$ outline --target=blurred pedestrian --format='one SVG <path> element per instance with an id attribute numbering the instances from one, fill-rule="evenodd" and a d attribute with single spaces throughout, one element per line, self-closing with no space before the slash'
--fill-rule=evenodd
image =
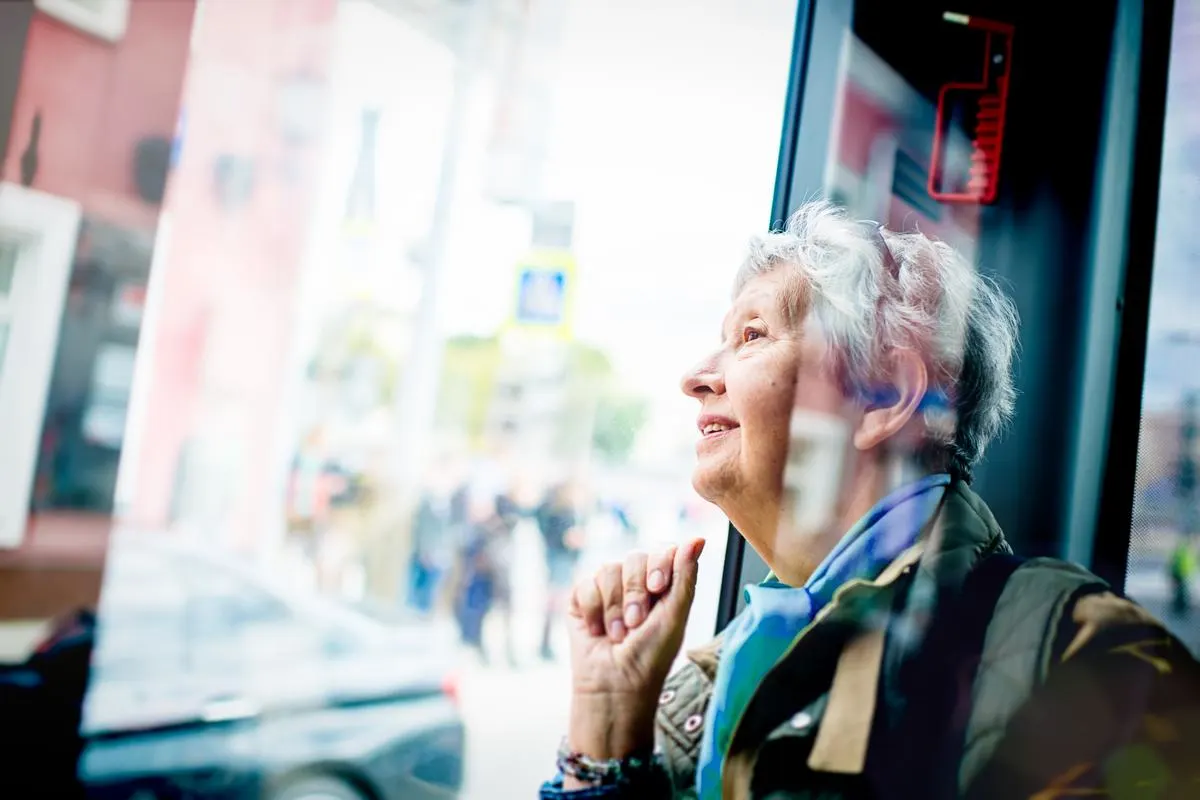
<path id="1" fill-rule="evenodd" d="M 418 506 L 413 529 L 413 542 L 408 567 L 408 589 L 407 602 L 410 608 L 423 615 L 433 614 L 443 589 L 452 571 L 460 532 L 466 521 L 467 486 L 463 485 L 448 494 L 434 486 L 425 492 Z"/>
<path id="2" fill-rule="evenodd" d="M 553 661 L 552 633 L 555 625 L 562 617 L 584 541 L 575 488 L 568 481 L 553 486 L 535 512 L 535 518 L 544 541 L 546 562 L 548 573 L 548 589 L 540 652 L 541 658 Z"/>
<path id="3" fill-rule="evenodd" d="M 514 549 L 513 532 L 516 522 L 516 507 L 507 496 L 485 493 L 471 499 L 461 554 L 460 577 L 456 592 L 455 611 L 463 642 L 477 652 L 482 662 L 488 664 L 491 660 L 484 643 L 485 621 L 494 610 L 503 615 L 506 657 L 510 664 L 516 664 L 514 634 L 512 623 L 512 586 L 511 575 Z"/>
<path id="4" fill-rule="evenodd" d="M 1169 559 L 1168 570 L 1173 589 L 1171 609 L 1173 613 L 1179 616 L 1185 616 L 1189 614 L 1191 606 L 1190 585 L 1197 568 L 1197 562 L 1196 555 L 1189 538 L 1183 536 L 1174 548 Z"/>
<path id="5" fill-rule="evenodd" d="M 305 436 L 292 461 L 289 477 L 287 496 L 287 547 L 297 555 L 298 561 L 309 574 L 312 584 L 322 584 L 320 566 L 326 538 L 330 530 L 333 498 L 346 488 L 346 476 L 329 452 L 325 430 L 320 426 L 314 426 Z"/>
<path id="6" fill-rule="evenodd" d="M 515 528 L 523 515 L 523 511 L 514 498 L 514 492 L 507 490 L 495 497 L 495 514 L 487 526 L 489 561 L 493 572 L 494 592 L 491 613 L 500 617 L 504 638 L 505 658 L 510 666 L 517 666 L 515 639 L 513 596 L 513 574 L 516 558 Z"/>

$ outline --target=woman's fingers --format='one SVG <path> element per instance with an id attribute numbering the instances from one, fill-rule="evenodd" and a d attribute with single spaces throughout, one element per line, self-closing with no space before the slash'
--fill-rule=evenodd
<path id="1" fill-rule="evenodd" d="M 673 569 L 677 585 L 667 602 L 673 602 L 676 612 L 681 614 L 685 620 L 694 598 L 698 571 L 698 562 L 706 542 L 704 538 L 694 538 L 676 551 Z"/>
<path id="2" fill-rule="evenodd" d="M 673 544 L 661 552 L 653 554 L 647 560 L 646 587 L 649 592 L 656 596 L 664 594 L 669 590 L 673 576 L 673 565 L 676 549 Z"/>
<path id="3" fill-rule="evenodd" d="M 591 635 L 599 637 L 605 635 L 604 608 L 602 595 L 593 576 L 588 576 L 579 581 L 572 592 L 570 605 L 571 613 L 583 621 Z"/>
<path id="4" fill-rule="evenodd" d="M 571 595 L 571 613 L 583 621 L 593 636 L 607 635 L 615 644 L 623 641 L 628 632 L 641 626 L 658 600 L 668 594 L 673 584 L 679 580 L 680 560 L 677 547 L 673 545 L 656 554 L 632 553 L 621 563 L 614 562 L 602 566 L 594 576 L 586 578 L 577 583 Z"/>
<path id="5" fill-rule="evenodd" d="M 623 619 L 627 630 L 636 629 L 646 617 L 649 607 L 650 597 L 647 591 L 647 564 L 648 558 L 645 553 L 635 552 L 626 557 L 623 567 Z"/>
<path id="6" fill-rule="evenodd" d="M 622 565 L 618 563 L 610 563 L 601 567 L 596 576 L 595 582 L 602 598 L 605 626 L 611 640 L 615 643 L 621 642 L 628 631 L 624 623 Z"/>

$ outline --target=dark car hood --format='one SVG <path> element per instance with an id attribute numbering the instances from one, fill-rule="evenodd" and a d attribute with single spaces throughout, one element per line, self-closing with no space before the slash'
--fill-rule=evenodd
<path id="1" fill-rule="evenodd" d="M 444 645 L 435 630 L 425 627 L 417 629 L 399 628 L 370 642 L 356 642 L 354 648 L 315 657 L 291 657 L 287 652 L 271 653 L 268 645 L 240 668 L 220 669 L 223 664 L 237 663 L 242 653 L 210 652 L 202 654 L 212 669 L 197 668 L 190 671 L 163 670 L 137 676 L 113 675 L 94 669 L 84 705 L 83 732 L 87 737 L 202 723 L 214 723 L 303 710 L 428 696 L 454 690 L 455 650 Z"/>

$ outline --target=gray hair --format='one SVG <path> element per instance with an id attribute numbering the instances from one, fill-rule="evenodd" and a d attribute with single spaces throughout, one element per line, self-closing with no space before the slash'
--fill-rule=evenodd
<path id="1" fill-rule="evenodd" d="M 752 238 L 734 286 L 735 297 L 752 278 L 785 266 L 793 272 L 783 300 L 790 319 L 815 321 L 830 346 L 833 363 L 848 393 L 870 391 L 884 374 L 884 356 L 895 347 L 910 347 L 925 356 L 931 388 L 946 394 L 955 424 L 940 433 L 929 426 L 949 470 L 968 478 L 989 443 L 1012 417 L 1016 394 L 1011 370 L 1018 346 L 1018 315 L 1014 303 L 992 279 L 979 273 L 970 262 L 950 246 L 918 232 L 899 233 L 849 218 L 843 209 L 825 200 L 802 205 L 781 229 Z"/>

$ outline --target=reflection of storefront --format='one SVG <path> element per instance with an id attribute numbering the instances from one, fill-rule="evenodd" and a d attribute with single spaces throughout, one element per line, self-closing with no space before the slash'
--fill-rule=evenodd
<path id="1" fill-rule="evenodd" d="M 82 227 L 65 301 L 57 353 L 45 414 L 45 433 L 41 443 L 32 503 L 34 510 L 51 509 L 111 513 L 128 408 L 151 253 L 151 239 L 147 235 L 89 220 Z"/>
<path id="2" fill-rule="evenodd" d="M 257 0 L 253 3 L 208 3 L 191 46 L 182 104 L 187 111 L 166 211 L 170 219 L 170 241 L 157 245 L 147 313 L 153 320 L 153 347 L 138 358 L 139 412 L 131 417 L 127 441 L 135 444 L 122 463 L 122 520 L 140 528 L 161 529 L 180 524 L 215 542 L 244 548 L 260 544 L 282 516 L 284 498 L 274 488 L 283 406 L 299 277 L 316 197 L 317 162 L 326 134 L 327 71 L 335 30 L 336 0 Z"/>
<path id="3" fill-rule="evenodd" d="M 894 229 L 910 229 L 917 224 L 922 231 L 952 243 L 968 256 L 974 251 L 979 228 L 979 205 L 956 205 L 934 202 L 926 191 L 937 107 L 917 91 L 896 70 L 856 37 L 849 40 L 837 123 L 837 151 L 831 161 L 828 185 L 829 193 L 864 218 L 879 220 Z M 959 146 L 961 134 L 955 130 L 949 140 Z"/>
<path id="4" fill-rule="evenodd" d="M 79 225 L 79 206 L 74 202 L 6 183 L 0 185 L 0 443 L 0 475 L 5 476 L 0 488 L 0 547 L 14 547 L 23 543 L 39 438 L 58 336 L 59 323 Z"/>
<path id="5" fill-rule="evenodd" d="M 20 428 L 31 436 L 28 448 L 6 449 L 31 480 L 5 480 L 5 529 L 0 554 L 0 616 L 44 616 L 93 596 L 108 529 L 134 357 L 140 335 L 140 305 L 164 187 L 195 6 L 193 0 L 179 2 L 112 4 L 118 25 L 98 26 L 71 15 L 52 15 L 33 3 L 6 4 L 0 19 L 5 57 L 21 52 L 20 68 L 9 71 L 16 85 L 0 87 L 0 122 L 3 126 L 4 223 L 34 217 L 31 230 L 44 231 L 63 270 L 48 286 L 41 269 L 36 270 L 43 335 L 21 334 L 49 351 L 35 359 L 23 344 L 19 363 L 10 358 L 18 343 L 14 332 L 8 343 L 6 363 L 28 391 L 21 409 L 31 421 Z M 19 27 L 8 27 L 18 6 L 26 12 Z M 29 406 L 40 377 L 45 393 Z"/>

